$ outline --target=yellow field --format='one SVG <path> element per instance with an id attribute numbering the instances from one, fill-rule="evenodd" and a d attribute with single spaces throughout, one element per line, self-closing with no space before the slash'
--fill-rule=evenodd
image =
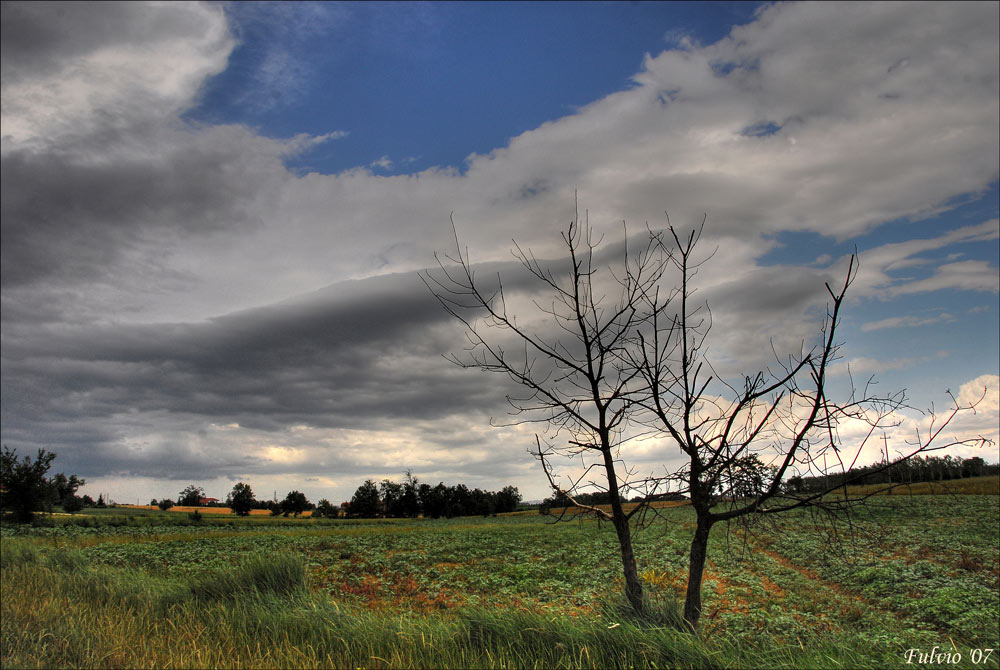
<path id="1" fill-rule="evenodd" d="M 203 514 L 232 514 L 231 508 L 225 507 L 180 506 L 179 506 L 175 506 L 166 511 L 173 512 L 184 512 L 188 513 L 197 511 Z M 159 507 L 151 505 L 118 505 L 118 507 L 140 510 L 158 511 Z M 268 510 L 258 509 L 250 510 L 250 515 L 263 516 L 271 515 Z M 306 517 L 311 516 L 312 512 L 307 510 L 301 516 Z"/>

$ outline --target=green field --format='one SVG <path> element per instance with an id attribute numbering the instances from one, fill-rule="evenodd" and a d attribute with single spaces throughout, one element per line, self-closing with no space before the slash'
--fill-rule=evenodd
<path id="1" fill-rule="evenodd" d="M 1000 510 L 995 496 L 878 496 L 848 524 L 834 525 L 804 511 L 752 532 L 714 528 L 705 580 L 703 625 L 697 636 L 677 631 L 677 602 L 682 596 L 693 517 L 690 508 L 674 507 L 636 537 L 640 571 L 651 599 L 650 615 L 638 621 L 619 602 L 622 572 L 611 526 L 579 521 L 555 524 L 536 513 L 486 519 L 353 521 L 213 518 L 182 526 L 187 517 L 160 512 L 57 521 L 53 527 L 2 527 L 2 667 L 902 667 L 937 648 L 940 667 L 1000 667 Z"/>

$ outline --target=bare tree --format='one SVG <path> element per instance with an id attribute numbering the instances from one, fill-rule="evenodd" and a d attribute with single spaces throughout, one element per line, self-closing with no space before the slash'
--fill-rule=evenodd
<path id="1" fill-rule="evenodd" d="M 561 236 L 568 250 L 568 264 L 557 274 L 515 244 L 514 255 L 531 277 L 549 292 L 551 303 L 533 303 L 538 312 L 548 318 L 549 332 L 527 331 L 509 310 L 503 284 L 498 276 L 495 284 L 477 281 L 467 251 L 463 252 L 456 239 L 457 255 L 445 257 L 451 265 L 439 259 L 441 274 L 424 274 L 425 282 L 447 311 L 465 325 L 470 343 L 466 358 L 452 357 L 455 364 L 505 374 L 527 393 L 507 398 L 515 414 L 528 414 L 526 421 L 546 422 L 550 439 L 563 435 L 570 454 L 597 453 L 600 461 L 590 466 L 602 469 L 610 501 L 610 512 L 592 506 L 585 509 L 613 523 L 620 547 L 627 600 L 636 611 L 643 610 L 643 595 L 632 544 L 630 520 L 632 513 L 626 511 L 621 493 L 628 488 L 616 460 L 617 449 L 634 409 L 634 394 L 641 384 L 640 370 L 622 364 L 634 342 L 639 325 L 651 316 L 642 310 L 644 296 L 654 293 L 666 267 L 661 246 L 653 235 L 635 255 L 624 246 L 618 275 L 602 273 L 595 263 L 595 244 L 589 227 L 576 219 Z M 560 489 L 552 478 L 546 455 L 553 447 L 543 447 L 540 436 L 536 436 L 537 453 L 555 490 L 571 496 L 574 487 Z M 491 336 L 494 329 L 508 332 L 517 346 L 507 349 L 500 338 Z M 612 288 L 618 293 L 616 301 L 605 300 L 603 290 Z"/>
<path id="2" fill-rule="evenodd" d="M 740 388 L 717 376 L 703 354 L 711 323 L 707 305 L 695 302 L 692 282 L 701 264 L 693 255 L 701 230 L 681 237 L 672 227 L 660 233 L 648 229 L 638 249 L 630 249 L 628 235 L 613 261 L 604 264 L 588 224 L 577 216 L 561 236 L 569 255 L 562 271 L 555 271 L 515 244 L 513 254 L 549 301 L 531 303 L 543 322 L 528 325 L 517 320 L 500 276 L 485 282 L 476 277 L 469 255 L 456 241 L 457 254 L 438 259 L 441 272 L 424 274 L 424 281 L 446 310 L 464 324 L 470 342 L 464 357 L 452 356 L 454 364 L 504 374 L 526 393 L 507 396 L 517 423 L 540 422 L 546 426 L 533 449 L 554 492 L 578 511 L 613 523 L 619 543 L 627 600 L 638 614 L 645 608 L 632 542 L 633 527 L 649 513 L 657 514 L 657 500 L 688 497 L 698 519 L 690 549 L 684 619 L 695 630 L 701 614 L 701 586 L 710 531 L 717 522 L 748 521 L 807 506 L 835 513 L 849 511 L 860 499 L 845 494 L 851 471 L 869 438 L 894 425 L 906 399 L 902 393 L 882 397 L 854 391 L 845 402 L 835 403 L 826 395 L 830 369 L 838 356 L 836 333 L 840 312 L 857 267 L 852 257 L 843 286 L 827 289 L 831 301 L 817 346 L 783 358 L 776 353 L 774 368 L 744 377 Z M 661 473 L 641 473 L 624 462 L 621 449 L 634 439 L 655 439 L 662 448 L 678 447 L 684 465 Z M 805 493 L 789 493 L 783 479 L 835 469 L 845 470 L 849 476 L 838 478 L 839 495 L 830 487 Z M 954 410 L 898 459 L 970 441 L 937 444 L 943 430 L 962 406 Z M 865 426 L 865 436 L 848 448 L 840 443 L 838 429 L 848 421 Z M 573 478 L 556 476 L 553 457 L 568 457 L 580 463 Z M 587 505 L 576 498 L 587 487 L 606 492 L 609 506 Z M 632 507 L 625 504 L 630 494 L 639 499 Z"/>
<path id="3" fill-rule="evenodd" d="M 899 411 L 907 406 L 904 392 L 876 396 L 870 379 L 861 392 L 852 386 L 847 400 L 832 400 L 827 392 L 831 367 L 839 357 L 837 330 L 846 294 L 857 273 L 856 258 L 851 257 L 843 284 L 836 288 L 826 284 L 829 303 L 819 342 L 807 351 L 782 357 L 775 353 L 773 367 L 742 378 L 742 389 L 716 378 L 703 350 L 712 323 L 706 304 L 694 301 L 691 283 L 701 263 L 693 257 L 700 230 L 682 237 L 669 228 L 671 246 L 666 253 L 681 282 L 675 297 L 680 307 L 664 323 L 654 295 L 646 295 L 644 308 L 651 316 L 639 329 L 639 347 L 627 351 L 647 386 L 640 402 L 646 411 L 643 419 L 683 452 L 687 464 L 664 477 L 648 479 L 658 487 L 688 496 L 698 518 L 690 550 L 684 617 L 689 626 L 696 629 L 701 612 L 701 586 L 710 531 L 716 523 L 738 520 L 746 522 L 799 508 L 812 507 L 834 514 L 847 514 L 868 496 L 849 496 L 846 486 L 863 475 L 850 475 L 868 442 L 900 424 Z M 929 432 L 910 441 L 894 463 L 910 460 L 918 454 L 959 445 L 986 444 L 985 438 L 946 441 L 941 433 L 956 414 L 975 406 L 960 407 L 957 402 L 943 421 L 932 416 Z M 782 483 L 787 477 L 846 472 L 835 484 L 795 495 Z M 843 444 L 838 430 L 849 423 L 862 434 L 850 444 Z M 887 457 L 885 469 L 893 464 Z"/>

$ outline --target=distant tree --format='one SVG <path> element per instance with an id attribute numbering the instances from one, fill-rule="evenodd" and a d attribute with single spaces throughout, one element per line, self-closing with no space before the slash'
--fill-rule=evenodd
<path id="1" fill-rule="evenodd" d="M 64 507 L 66 499 L 75 495 L 78 489 L 86 483 L 85 480 L 74 475 L 67 476 L 63 473 L 57 473 L 49 481 L 55 504 Z"/>
<path id="2" fill-rule="evenodd" d="M 517 488 L 513 486 L 505 486 L 496 496 L 496 512 L 501 513 L 512 512 L 516 511 L 522 499 L 522 497 Z"/>
<path id="3" fill-rule="evenodd" d="M 95 507 L 100 508 L 104 508 L 106 507 L 106 503 L 103 494 L 99 494 L 99 497 L 95 505 Z"/>
<path id="4" fill-rule="evenodd" d="M 433 503 L 432 496 L 432 487 L 428 484 L 422 483 L 417 486 L 417 493 L 419 505 L 422 513 L 425 518 L 439 518 L 440 514 Z"/>
<path id="5" fill-rule="evenodd" d="M 16 520 L 23 522 L 31 521 L 34 512 L 45 509 L 51 504 L 53 490 L 45 476 L 56 454 L 40 449 L 35 459 L 25 455 L 22 460 L 17 459 L 16 450 L 10 450 L 5 444 L 0 460 L 0 508 L 12 511 Z"/>
<path id="6" fill-rule="evenodd" d="M 153 498 L 150 501 L 149 505 L 152 506 L 156 506 L 159 504 L 158 503 L 157 499 Z"/>
<path id="7" fill-rule="evenodd" d="M 295 490 L 289 492 L 281 504 L 281 510 L 286 516 L 290 513 L 297 517 L 311 506 L 304 493 Z"/>
<path id="8" fill-rule="evenodd" d="M 380 504 L 379 491 L 373 480 L 369 479 L 360 485 L 352 497 L 349 509 L 349 516 L 360 518 L 373 518 L 379 515 L 380 511 Z"/>
<path id="9" fill-rule="evenodd" d="M 419 482 L 417 478 L 412 475 L 412 471 L 408 470 L 405 473 L 405 479 L 402 485 L 403 488 L 399 505 L 400 516 L 414 518 L 420 514 L 419 487 Z"/>
<path id="10" fill-rule="evenodd" d="M 788 479 L 785 484 L 785 490 L 790 493 L 799 493 L 803 492 L 805 484 L 802 476 L 796 475 Z"/>
<path id="11" fill-rule="evenodd" d="M 717 481 L 717 494 L 720 498 L 731 499 L 742 499 L 762 495 L 773 480 L 774 472 L 762 462 L 757 454 L 751 454 L 732 461 L 729 466 L 720 472 Z"/>
<path id="12" fill-rule="evenodd" d="M 964 477 L 978 477 L 982 475 L 986 467 L 985 461 L 980 457 L 972 457 L 964 461 L 962 467 Z"/>
<path id="13" fill-rule="evenodd" d="M 471 513 L 480 516 L 490 516 L 496 514 L 496 494 L 476 488 L 471 491 L 472 508 Z"/>
<path id="14" fill-rule="evenodd" d="M 84 507 L 94 507 L 96 503 L 91 496 L 84 494 L 81 499 Z"/>
<path id="15" fill-rule="evenodd" d="M 250 486 L 242 482 L 238 482 L 233 488 L 228 497 L 227 502 L 233 513 L 243 516 L 248 516 L 255 503 L 254 494 Z"/>
<path id="16" fill-rule="evenodd" d="M 205 497 L 205 492 L 203 488 L 193 485 L 189 485 L 179 493 L 178 497 L 177 504 L 183 506 L 199 506 L 203 497 Z"/>
<path id="17" fill-rule="evenodd" d="M 323 498 L 316 505 L 313 515 L 314 517 L 331 518 L 337 518 L 339 515 L 339 508 L 335 506 L 327 499 Z"/>
<path id="18" fill-rule="evenodd" d="M 168 510 L 174 506 L 174 502 L 169 498 L 165 498 L 160 500 L 157 504 L 160 510 L 164 511 Z"/>
<path id="19" fill-rule="evenodd" d="M 402 510 L 402 501 L 404 490 L 403 485 L 393 481 L 386 479 L 379 484 L 379 496 L 381 500 L 385 517 L 394 518 L 405 516 Z"/>
<path id="20" fill-rule="evenodd" d="M 441 482 L 432 487 L 426 484 L 421 484 L 418 488 L 418 495 L 420 502 L 421 508 L 425 517 L 435 518 L 439 518 L 443 516 L 452 516 L 450 510 L 452 495 L 452 490 Z"/>
<path id="21" fill-rule="evenodd" d="M 62 507 L 64 511 L 70 514 L 75 514 L 83 509 L 83 502 L 81 498 L 71 494 L 64 499 L 62 503 Z"/>

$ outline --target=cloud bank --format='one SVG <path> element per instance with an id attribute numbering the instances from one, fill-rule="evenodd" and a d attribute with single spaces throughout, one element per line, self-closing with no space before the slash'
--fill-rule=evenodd
<path id="1" fill-rule="evenodd" d="M 237 39 L 221 7 L 197 4 L 4 3 L 2 13 L 2 330 L 3 440 L 14 447 L 51 447 L 72 470 L 92 478 L 122 474 L 153 478 L 274 478 L 323 470 L 344 475 L 323 485 L 354 488 L 357 478 L 419 465 L 418 474 L 485 482 L 518 476 L 532 494 L 541 490 L 519 430 L 491 431 L 487 420 L 504 414 L 503 383 L 448 366 L 440 356 L 462 346 L 462 337 L 415 277 L 453 244 L 449 214 L 474 261 L 507 267 L 511 238 L 545 258 L 559 258 L 558 232 L 573 217 L 575 192 L 597 233 L 619 240 L 623 219 L 637 232 L 646 224 L 693 226 L 709 213 L 703 248 L 715 254 L 698 279 L 714 315 L 713 359 L 721 366 L 766 364 L 763 342 L 790 346 L 816 336 L 826 282 L 841 279 L 845 262 L 764 267 L 758 262 L 782 232 L 811 232 L 837 242 L 870 232 L 886 222 L 928 217 L 984 192 L 998 177 L 998 7 L 995 3 L 770 5 L 718 43 L 701 47 L 681 39 L 673 50 L 648 55 L 632 86 L 514 138 L 489 154 L 409 175 L 380 177 L 377 164 L 336 174 L 294 174 L 284 163 L 317 142 L 333 142 L 349 128 L 318 137 L 269 138 L 249 127 L 185 122 L 208 78 L 224 70 Z M 959 259 L 931 266 L 919 253 L 963 242 L 997 240 L 995 219 L 868 251 L 855 290 L 858 296 L 889 298 L 950 288 L 996 293 L 997 268 L 984 261 Z M 289 77 L 278 46 L 261 61 L 262 97 Z M 920 279 L 900 274 L 915 263 L 925 266 Z"/>

